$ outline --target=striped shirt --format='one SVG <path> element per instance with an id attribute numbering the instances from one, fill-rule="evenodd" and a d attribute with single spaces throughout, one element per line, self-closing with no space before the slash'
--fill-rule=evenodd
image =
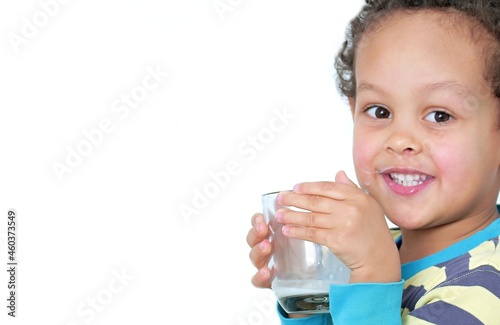
<path id="1" fill-rule="evenodd" d="M 465 324 L 469 325 L 484 324 L 500 324 L 500 248 L 499 244 L 500 220 L 497 220 L 485 230 L 438 253 L 417 261 L 402 265 L 402 275 L 405 280 L 402 301 L 402 316 L 403 324 Z"/>

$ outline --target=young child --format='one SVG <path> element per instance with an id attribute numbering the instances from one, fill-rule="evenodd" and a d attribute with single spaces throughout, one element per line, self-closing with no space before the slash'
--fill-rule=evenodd
<path id="1" fill-rule="evenodd" d="M 298 207 L 312 212 L 280 210 L 276 218 L 282 222 L 284 235 L 325 245 L 351 269 L 350 284 L 330 286 L 330 314 L 288 315 L 278 306 L 279 314 L 283 324 L 381 324 L 500 324 L 500 214 L 496 204 L 500 188 L 500 0 L 366 0 L 366 4 L 347 29 L 347 38 L 336 60 L 339 89 L 349 102 L 354 122 L 353 160 L 360 189 L 342 171 L 337 174 L 334 182 L 314 182 L 295 185 L 292 191 L 280 193 L 278 200 L 285 205 Z M 271 273 L 267 266 L 271 252 L 268 227 L 259 212 L 252 219 L 252 227 L 247 236 L 251 261 L 258 270 L 252 279 L 254 286 L 270 288 Z M 401 230 L 396 242 L 386 223 L 385 216 Z"/>

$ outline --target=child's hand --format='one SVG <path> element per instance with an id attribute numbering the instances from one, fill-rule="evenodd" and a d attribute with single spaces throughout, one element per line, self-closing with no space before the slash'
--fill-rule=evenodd
<path id="1" fill-rule="evenodd" d="M 336 177 L 336 182 L 325 182 L 303 183 L 296 186 L 292 192 L 283 192 L 278 198 L 281 204 L 305 209 L 312 212 L 301 212 L 285 209 L 279 210 L 276 217 L 278 221 L 284 224 L 283 232 L 286 236 L 310 241 L 326 246 L 351 269 L 351 283 L 360 282 L 396 282 L 401 280 L 399 253 L 387 225 L 382 209 L 376 201 L 348 179 L 344 172 L 339 172 Z"/>
<path id="2" fill-rule="evenodd" d="M 247 242 L 251 248 L 250 254 L 250 259 L 252 263 L 259 271 L 252 277 L 252 284 L 257 287 L 264 288 L 270 288 L 271 286 L 270 279 L 271 277 L 269 268 L 267 266 L 271 256 L 271 244 L 268 239 L 270 235 L 270 230 L 268 226 L 265 222 L 264 215 L 257 213 L 252 216 L 252 226 L 247 235 Z"/>

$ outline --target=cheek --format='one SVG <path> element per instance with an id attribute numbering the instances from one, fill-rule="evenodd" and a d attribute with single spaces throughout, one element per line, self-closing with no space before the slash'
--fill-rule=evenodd
<path id="1" fill-rule="evenodd" d="M 373 165 L 377 152 L 377 147 L 370 139 L 370 137 L 359 137 L 355 135 L 353 141 L 353 160 L 358 180 L 363 183 L 376 172 Z"/>
<path id="2" fill-rule="evenodd" d="M 450 184 L 463 184 L 465 178 L 474 168 L 478 168 L 476 161 L 480 156 L 475 152 L 470 150 L 470 147 L 463 145 L 453 145 L 449 142 L 449 143 L 433 148 L 431 155 L 434 164 L 437 170 L 439 176 L 444 177 L 450 181 Z"/>
<path id="3" fill-rule="evenodd" d="M 366 166 L 368 163 L 370 159 L 371 153 L 369 149 L 370 148 L 367 144 L 366 142 L 361 142 L 363 141 L 357 142 L 355 140 L 353 147 L 353 160 L 356 167 Z"/>
<path id="4" fill-rule="evenodd" d="M 457 168 L 460 168 L 460 164 L 459 162 L 461 158 L 459 152 L 451 148 L 444 148 L 441 150 L 437 151 L 432 154 L 432 158 L 435 165 L 438 170 L 439 174 L 444 175 L 452 176 L 458 173 Z"/>

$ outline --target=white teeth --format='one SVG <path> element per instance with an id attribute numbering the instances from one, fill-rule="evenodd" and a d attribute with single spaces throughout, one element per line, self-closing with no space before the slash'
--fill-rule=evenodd
<path id="1" fill-rule="evenodd" d="M 400 185 L 407 187 L 408 186 L 416 186 L 421 184 L 427 179 L 427 175 L 411 174 L 406 174 L 391 173 L 390 176 L 394 181 Z"/>

